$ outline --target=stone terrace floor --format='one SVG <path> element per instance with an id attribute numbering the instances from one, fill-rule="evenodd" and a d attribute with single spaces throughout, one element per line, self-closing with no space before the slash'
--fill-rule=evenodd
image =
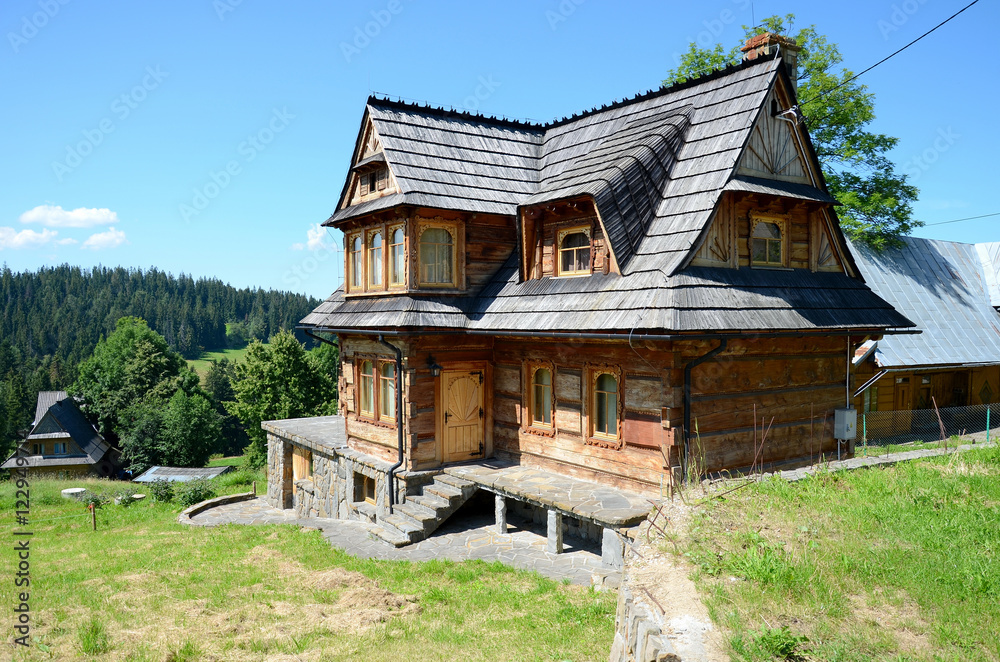
<path id="1" fill-rule="evenodd" d="M 318 529 L 330 544 L 360 558 L 387 560 L 427 561 L 433 559 L 498 561 L 513 567 L 537 571 L 544 576 L 560 581 L 567 580 L 575 584 L 592 585 L 596 576 L 599 584 L 616 588 L 620 580 L 620 573 L 603 569 L 599 545 L 569 537 L 564 539 L 565 551 L 559 555 L 546 552 L 546 527 L 511 517 L 507 534 L 497 534 L 493 513 L 456 514 L 427 539 L 401 548 L 396 548 L 374 537 L 370 532 L 370 525 L 357 521 L 296 517 L 293 511 L 272 508 L 260 497 L 252 500 L 212 508 L 192 517 L 191 524 L 200 526 L 286 524 Z"/>

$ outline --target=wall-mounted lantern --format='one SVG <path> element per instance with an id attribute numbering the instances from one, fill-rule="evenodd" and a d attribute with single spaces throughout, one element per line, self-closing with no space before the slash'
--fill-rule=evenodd
<path id="1" fill-rule="evenodd" d="M 427 365 L 431 372 L 432 376 L 436 377 L 440 376 L 441 371 L 442 367 L 435 362 L 433 355 L 430 355 L 427 360 Z"/>

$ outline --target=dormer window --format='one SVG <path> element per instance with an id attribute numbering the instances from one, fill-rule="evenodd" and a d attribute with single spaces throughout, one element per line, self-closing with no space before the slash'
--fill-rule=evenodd
<path id="1" fill-rule="evenodd" d="M 787 224 L 784 219 L 772 218 L 754 218 L 750 239 L 751 262 L 754 266 L 777 267 L 787 267 L 787 252 L 786 248 L 787 234 Z"/>
<path id="2" fill-rule="evenodd" d="M 574 228 L 558 232 L 558 276 L 590 275 L 591 271 L 591 242 L 589 228 Z"/>

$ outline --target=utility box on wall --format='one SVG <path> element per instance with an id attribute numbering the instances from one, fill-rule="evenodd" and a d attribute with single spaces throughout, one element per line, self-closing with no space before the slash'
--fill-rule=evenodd
<path id="1" fill-rule="evenodd" d="M 857 410 L 852 408 L 842 408 L 835 410 L 834 433 L 834 438 L 841 440 L 852 440 L 856 438 L 857 418 Z"/>

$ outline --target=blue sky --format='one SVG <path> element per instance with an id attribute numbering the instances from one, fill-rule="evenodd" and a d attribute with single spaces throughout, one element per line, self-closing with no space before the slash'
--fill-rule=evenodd
<path id="1" fill-rule="evenodd" d="M 343 278 L 338 237 L 315 227 L 335 209 L 369 91 L 511 117 L 549 120 L 656 87 L 690 41 L 733 45 L 753 16 L 796 12 L 796 26 L 813 24 L 841 49 L 847 67 L 859 72 L 968 4 L 965 0 L 879 0 L 809 3 L 721 0 L 700 3 L 579 0 L 429 2 L 425 0 L 320 1 L 188 0 L 145 2 L 62 0 L 5 0 L 0 11 L 0 84 L 3 90 L 0 174 L 0 260 L 16 271 L 55 264 L 120 265 L 219 278 L 240 287 L 278 288 L 326 297 Z M 860 79 L 877 95 L 875 129 L 901 138 L 893 157 L 921 190 L 916 216 L 927 224 L 997 212 L 994 156 L 1000 152 L 995 32 L 1000 20 L 997 3 L 984 0 L 947 25 Z M 970 242 L 1000 240 L 1000 215 L 987 219 L 922 228 L 919 236 Z"/>

